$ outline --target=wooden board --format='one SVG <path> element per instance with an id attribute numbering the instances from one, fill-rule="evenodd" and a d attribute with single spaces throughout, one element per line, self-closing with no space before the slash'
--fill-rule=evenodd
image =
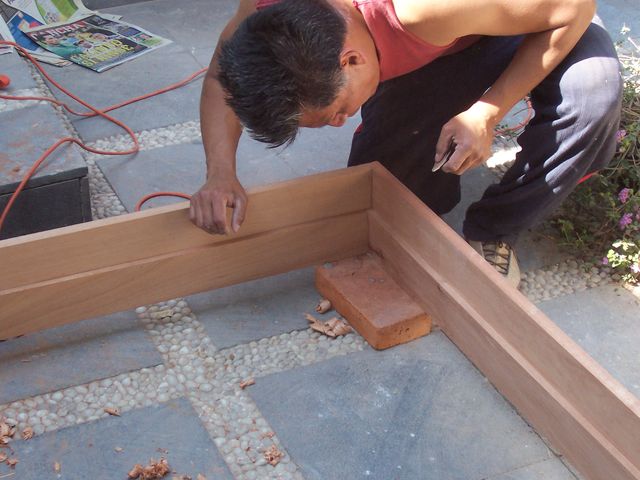
<path id="1" fill-rule="evenodd" d="M 191 226 L 183 204 L 0 242 L 0 339 L 137 306 L 364 253 L 370 246 L 382 255 L 387 270 L 433 317 L 436 323 L 531 424 L 589 480 L 640 480 L 640 402 L 521 294 L 515 290 L 448 227 L 377 163 L 257 189 L 250 194 L 250 213 L 240 233 L 226 237 L 210 236 Z"/>
<path id="2" fill-rule="evenodd" d="M 0 242 L 0 260 L 3 270 L 0 291 L 0 339 L 45 329 L 150 303 L 203 291 L 362 253 L 367 250 L 368 235 L 365 210 L 370 206 L 370 167 L 321 174 L 249 192 L 250 211 L 239 235 L 209 236 L 189 222 L 187 205 L 182 204 L 32 235 Z"/>
<path id="3" fill-rule="evenodd" d="M 384 169 L 375 166 L 373 181 L 373 208 L 370 214 L 370 244 L 384 259 L 398 282 L 416 297 L 444 332 L 470 359 L 537 430 L 544 436 L 589 479 L 640 479 L 640 401 L 617 381 L 520 293 L 512 287 L 455 233 Z"/>
<path id="4" fill-rule="evenodd" d="M 245 221 L 238 234 L 229 237 L 209 235 L 191 224 L 187 212 L 187 203 L 182 203 L 21 237 L 0 242 L 0 291 L 81 272 L 170 253 L 180 249 L 196 248 L 226 241 L 230 238 L 243 238 L 259 233 L 337 215 L 365 210 L 370 207 L 370 168 L 366 166 L 320 174 L 249 190 L 249 207 Z"/>
<path id="5" fill-rule="evenodd" d="M 402 289 L 386 271 L 379 256 L 369 251 L 367 254 L 321 265 L 316 268 L 315 281 L 318 292 L 330 301 L 334 309 L 343 316 L 354 329 L 375 349 L 384 349 L 407 342 L 428 334 L 431 330 L 431 319 L 419 305 Z"/>

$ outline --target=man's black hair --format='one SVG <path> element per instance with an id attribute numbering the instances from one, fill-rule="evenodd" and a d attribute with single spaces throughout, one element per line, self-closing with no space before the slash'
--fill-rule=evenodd
<path id="1" fill-rule="evenodd" d="M 343 78 L 340 65 L 340 57 L 346 37 L 346 23 L 342 15 L 325 0 L 285 0 L 280 3 L 259 10 L 242 22 L 232 37 L 223 44 L 218 62 L 219 68 L 218 78 L 226 94 L 226 100 L 252 137 L 273 147 L 291 143 L 297 135 L 302 108 L 316 109 L 326 107 L 334 101 L 343 83 Z"/>

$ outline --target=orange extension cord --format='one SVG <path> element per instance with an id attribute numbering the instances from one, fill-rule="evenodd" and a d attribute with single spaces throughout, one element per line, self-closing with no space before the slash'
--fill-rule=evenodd
<path id="1" fill-rule="evenodd" d="M 29 169 L 12 195 L 0 216 L 0 230 L 18 196 L 29 180 L 44 161 L 60 146 L 66 143 L 73 143 L 90 152 L 102 155 L 127 155 L 139 152 L 139 143 L 134 133 L 128 126 L 107 114 L 109 112 L 130 104 L 173 90 L 186 85 L 205 72 L 208 68 L 203 68 L 181 81 L 147 94 L 133 98 L 101 110 L 91 105 L 77 97 L 53 80 L 34 58 L 25 50 L 13 42 L 4 41 L 0 40 L 0 45 L 9 45 L 15 48 L 31 61 L 47 80 L 66 95 L 90 110 L 92 112 L 76 112 L 67 105 L 53 98 L 32 96 L 21 96 L 0 95 L 0 99 L 11 100 L 28 100 L 47 101 L 64 108 L 72 114 L 85 117 L 101 116 L 125 130 L 135 144 L 131 149 L 122 151 L 108 151 L 91 148 L 73 137 L 66 137 L 59 140 L 46 150 Z M 136 212 L 147 200 L 160 196 L 176 196 L 189 199 L 189 195 L 177 192 L 157 192 L 146 196 L 136 205 Z"/>

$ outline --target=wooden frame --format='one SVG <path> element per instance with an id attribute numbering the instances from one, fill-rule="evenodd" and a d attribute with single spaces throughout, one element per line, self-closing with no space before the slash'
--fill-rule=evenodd
<path id="1" fill-rule="evenodd" d="M 371 248 L 381 255 L 389 272 L 425 309 L 446 334 L 516 408 L 520 414 L 588 479 L 640 480 L 640 402 L 530 302 L 509 285 L 454 232 L 377 163 L 285 182 L 251 191 L 249 213 L 240 233 L 228 237 L 210 236 L 190 225 L 185 203 L 7 240 L 0 242 L 0 338 L 6 338 L 118 311 L 359 254 Z"/>

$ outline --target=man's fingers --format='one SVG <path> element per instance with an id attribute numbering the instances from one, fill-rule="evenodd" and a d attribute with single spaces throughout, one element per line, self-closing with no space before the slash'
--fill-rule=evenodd
<path id="1" fill-rule="evenodd" d="M 244 220 L 246 212 L 246 201 L 242 198 L 236 198 L 234 203 L 234 207 L 232 217 L 232 228 L 234 232 L 237 232 Z"/>
<path id="2" fill-rule="evenodd" d="M 212 203 L 212 212 L 211 225 L 215 233 L 224 234 L 228 233 L 227 216 L 227 207 L 230 202 L 227 197 L 223 197 L 218 200 Z"/>
<path id="3" fill-rule="evenodd" d="M 459 174 L 459 171 L 463 165 L 470 155 L 470 149 L 459 145 L 457 145 L 454 152 L 451 156 L 449 160 L 442 168 L 443 171 L 450 173 Z"/>
<path id="4" fill-rule="evenodd" d="M 434 162 L 435 163 L 439 162 L 442 158 L 448 149 L 451 142 L 454 136 L 444 127 L 441 132 L 438 140 L 436 146 Z"/>

